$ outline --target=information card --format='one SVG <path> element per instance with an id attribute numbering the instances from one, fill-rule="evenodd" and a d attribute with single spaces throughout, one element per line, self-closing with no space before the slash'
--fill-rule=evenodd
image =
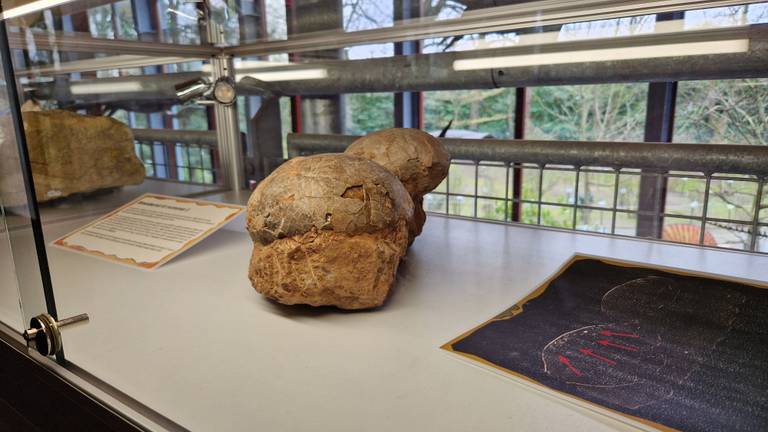
<path id="1" fill-rule="evenodd" d="M 223 226 L 245 210 L 240 206 L 152 194 L 146 194 L 52 243 L 56 246 L 143 269 L 153 270 L 190 248 Z"/>

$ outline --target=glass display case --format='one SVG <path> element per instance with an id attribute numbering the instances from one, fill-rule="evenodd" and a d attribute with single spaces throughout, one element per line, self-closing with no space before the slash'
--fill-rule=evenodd
<path id="1" fill-rule="evenodd" d="M 528 383 L 519 386 L 469 367 L 438 347 L 522 298 L 575 254 L 586 254 L 767 283 L 768 268 L 768 2 L 698 1 L 274 0 L 3 0 L 0 39 L 2 66 L 0 105 L 0 331 L 17 340 L 29 339 L 31 356 L 142 429 L 157 430 L 510 430 L 634 430 L 659 426 L 543 391 Z M 161 267 L 149 270 L 55 245 L 57 240 L 149 194 L 237 208 L 247 205 L 254 188 L 289 160 L 318 153 L 340 153 L 361 136 L 389 128 L 418 128 L 437 138 L 451 156 L 446 178 L 422 197 L 427 221 L 400 264 L 385 305 L 363 312 L 278 304 L 257 294 L 248 279 L 254 236 L 248 233 L 253 207 L 219 225 Z"/>

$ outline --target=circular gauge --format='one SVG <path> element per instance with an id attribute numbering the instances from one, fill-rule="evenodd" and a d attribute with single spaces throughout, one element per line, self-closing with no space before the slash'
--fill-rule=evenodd
<path id="1" fill-rule="evenodd" d="M 214 83 L 213 95 L 214 99 L 218 102 L 225 105 L 229 105 L 235 102 L 236 98 L 236 94 L 234 85 L 230 79 L 226 78 L 221 78 Z"/>

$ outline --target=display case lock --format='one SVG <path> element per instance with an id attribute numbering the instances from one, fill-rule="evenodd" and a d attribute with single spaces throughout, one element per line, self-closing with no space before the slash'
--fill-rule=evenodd
<path id="1" fill-rule="evenodd" d="M 35 349 L 41 354 L 45 356 L 51 356 L 56 354 L 62 349 L 62 344 L 60 328 L 80 322 L 86 322 L 90 319 L 87 314 L 81 314 L 68 318 L 57 321 L 49 314 L 45 313 L 35 317 L 30 320 L 30 328 L 24 332 L 23 337 L 27 342 L 27 346 Z"/>

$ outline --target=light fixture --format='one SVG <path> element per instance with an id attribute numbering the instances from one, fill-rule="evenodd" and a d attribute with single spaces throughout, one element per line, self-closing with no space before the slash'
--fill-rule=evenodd
<path id="1" fill-rule="evenodd" d="M 238 81 L 245 77 L 250 77 L 258 80 L 267 82 L 304 80 L 319 79 L 327 78 L 328 74 L 326 68 L 304 68 L 300 69 L 292 69 L 276 71 L 258 72 L 239 74 L 236 76 Z"/>
<path id="2" fill-rule="evenodd" d="M 0 19 L 9 19 L 17 17 L 42 10 L 51 8 L 75 1 L 76 0 L 38 0 L 3 11 L 0 15 Z"/>
<path id="3" fill-rule="evenodd" d="M 236 98 L 236 94 L 235 87 L 233 82 L 230 78 L 226 77 L 220 77 L 215 83 L 213 87 L 213 96 L 216 101 L 224 105 L 230 105 L 235 102 Z"/>
<path id="4" fill-rule="evenodd" d="M 97 94 L 126 93 L 142 91 L 143 87 L 141 83 L 137 81 L 128 81 L 126 82 L 100 82 L 79 83 L 75 82 L 70 85 L 70 91 L 72 95 Z"/>
<path id="5" fill-rule="evenodd" d="M 201 78 L 183 82 L 174 86 L 177 98 L 184 102 L 193 99 L 205 96 L 211 90 L 211 84 L 209 80 L 205 78 Z"/>
<path id="6" fill-rule="evenodd" d="M 749 39 L 730 39 L 713 41 L 663 44 L 643 46 L 592 49 L 572 51 L 515 55 L 455 60 L 453 64 L 453 69 L 459 71 L 486 69 L 493 69 L 590 62 L 629 60 L 671 57 L 735 53 L 741 53 L 749 51 Z"/>

